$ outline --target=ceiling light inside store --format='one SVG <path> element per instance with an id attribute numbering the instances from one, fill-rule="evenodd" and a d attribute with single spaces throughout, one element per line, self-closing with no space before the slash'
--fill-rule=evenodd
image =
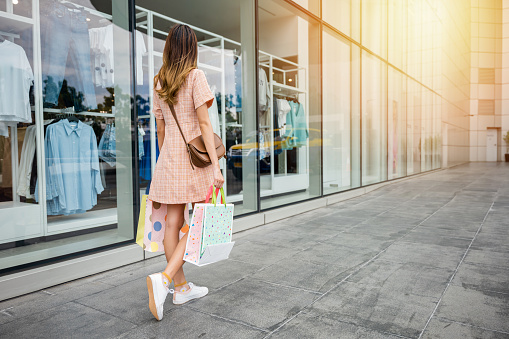
<path id="1" fill-rule="evenodd" d="M 292 79 L 288 79 L 289 83 L 290 82 L 294 81 Z"/>
<path id="2" fill-rule="evenodd" d="M 91 19 L 87 17 L 86 20 L 86 21 L 90 22 L 88 21 L 91 21 Z"/>
<path id="3" fill-rule="evenodd" d="M 17 3 L 18 5 L 18 0 L 12 0 L 12 4 L 16 5 Z"/>

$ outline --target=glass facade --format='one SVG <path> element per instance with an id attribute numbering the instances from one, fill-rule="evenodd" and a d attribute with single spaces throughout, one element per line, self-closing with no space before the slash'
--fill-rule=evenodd
<path id="1" fill-rule="evenodd" d="M 132 69 L 131 46 L 127 1 L 102 1 L 96 6 L 89 2 L 75 4 L 65 1 L 35 1 L 3 2 L 0 32 L 3 36 L 0 49 L 2 55 L 0 124 L 7 126 L 6 132 L 2 133 L 0 215 L 0 271 L 99 247 L 132 241 L 134 235 L 133 160 L 136 156 L 133 147 L 132 74 L 128 70 Z M 7 86 L 12 86 L 8 93 Z"/>
<path id="2" fill-rule="evenodd" d="M 174 23 L 186 23 L 195 30 L 199 43 L 198 67 L 205 73 L 216 99 L 209 112 L 215 131 L 223 140 L 228 154 L 221 162 L 228 201 L 235 204 L 236 217 L 440 168 L 442 166 L 442 111 L 449 99 L 442 96 L 441 49 L 438 11 L 431 2 L 392 0 L 315 0 L 311 1 L 251 0 L 220 2 L 197 0 L 192 3 L 135 0 L 21 0 L 0 2 L 0 54 L 2 58 L 0 87 L 0 274 L 6 274 L 18 267 L 116 245 L 133 243 L 141 196 L 148 191 L 158 154 L 155 117 L 151 114 L 153 102 L 153 78 L 162 64 L 162 54 L 167 33 Z M 7 94 L 12 105 L 5 106 Z M 6 84 L 14 84 L 8 93 Z"/>

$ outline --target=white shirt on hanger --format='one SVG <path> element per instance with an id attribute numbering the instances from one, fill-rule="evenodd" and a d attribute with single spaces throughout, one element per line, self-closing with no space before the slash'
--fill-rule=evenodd
<path id="1" fill-rule="evenodd" d="M 34 79 L 33 73 L 29 62 L 25 52 L 22 47 L 5 39 L 0 45 L 0 121 L 32 123 L 29 95 L 30 87 Z"/>
<path id="2" fill-rule="evenodd" d="M 27 128 L 24 139 L 21 153 L 20 162 L 18 170 L 18 186 L 17 191 L 18 195 L 23 196 L 27 198 L 33 198 L 33 195 L 30 194 L 30 180 L 32 171 L 32 167 L 35 153 L 36 149 L 36 125 L 32 125 Z"/>
<path id="3" fill-rule="evenodd" d="M 286 131 L 285 132 L 286 126 L 286 118 L 287 114 L 291 111 L 291 109 L 290 105 L 287 100 L 281 99 L 277 99 L 278 117 L 278 122 L 281 136 L 282 135 L 284 135 Z"/>
<path id="4" fill-rule="evenodd" d="M 264 111 L 268 110 L 270 101 L 270 91 L 269 84 L 266 73 L 262 68 L 259 68 L 259 109 L 260 111 Z"/>

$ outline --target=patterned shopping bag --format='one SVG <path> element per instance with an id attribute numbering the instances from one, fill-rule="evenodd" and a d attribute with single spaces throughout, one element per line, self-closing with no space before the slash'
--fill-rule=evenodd
<path id="1" fill-rule="evenodd" d="M 233 204 L 225 204 L 224 191 L 217 189 L 216 190 L 211 187 L 207 195 L 206 202 L 209 202 L 212 193 L 212 204 L 207 203 L 203 204 L 195 204 L 189 230 L 184 260 L 200 266 L 227 259 L 234 243 L 231 240 L 233 216 Z M 221 192 L 222 196 L 223 205 L 216 205 L 217 195 Z M 219 231 L 224 229 L 223 225 L 228 225 L 223 233 L 219 235 Z M 208 216 L 211 221 L 207 222 L 208 227 L 204 226 Z M 225 231 L 229 228 L 229 232 Z"/>
<path id="2" fill-rule="evenodd" d="M 146 207 L 145 211 L 144 224 L 143 249 L 149 252 L 164 252 L 164 247 L 163 243 L 167 216 L 167 205 L 152 201 L 146 197 Z M 179 238 L 182 238 L 188 230 L 189 226 L 189 209 L 187 204 L 184 211 L 184 218 L 185 222 L 179 234 Z M 141 221 L 141 211 L 140 213 L 140 223 Z"/>
<path id="3" fill-rule="evenodd" d="M 233 204 L 225 204 L 216 205 L 216 202 L 213 198 L 213 203 L 209 205 L 205 206 L 205 213 L 203 219 L 203 223 L 202 240 L 200 250 L 200 257 L 203 257 L 205 250 L 208 246 L 222 244 L 231 242 L 232 237 L 233 215 L 234 208 Z M 221 190 L 223 201 L 225 201 L 223 188 Z"/>

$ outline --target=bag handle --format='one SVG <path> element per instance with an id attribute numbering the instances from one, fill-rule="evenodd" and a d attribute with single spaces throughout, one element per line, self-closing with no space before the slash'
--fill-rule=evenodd
<path id="1" fill-rule="evenodd" d="M 222 187 L 219 189 L 218 189 L 221 193 L 221 195 L 222 201 L 226 208 L 226 201 L 224 191 Z M 212 195 L 212 202 L 214 205 L 214 207 L 216 207 L 217 199 L 218 195 L 216 190 L 215 194 Z M 216 187 L 214 186 L 213 186 L 214 188 Z"/>
<path id="2" fill-rule="evenodd" d="M 171 112 L 177 125 L 181 135 L 186 145 L 187 151 L 189 155 L 189 158 L 192 169 L 194 170 L 194 166 L 192 162 L 191 152 L 189 146 L 189 145 L 186 140 L 184 135 L 177 118 L 175 110 L 173 105 L 169 105 Z"/>
<path id="3" fill-rule="evenodd" d="M 209 188 L 205 201 L 205 203 L 209 203 L 213 193 L 213 188 L 214 188 L 212 184 Z M 216 190 L 216 195 L 218 194 L 220 190 L 217 187 Z"/>

